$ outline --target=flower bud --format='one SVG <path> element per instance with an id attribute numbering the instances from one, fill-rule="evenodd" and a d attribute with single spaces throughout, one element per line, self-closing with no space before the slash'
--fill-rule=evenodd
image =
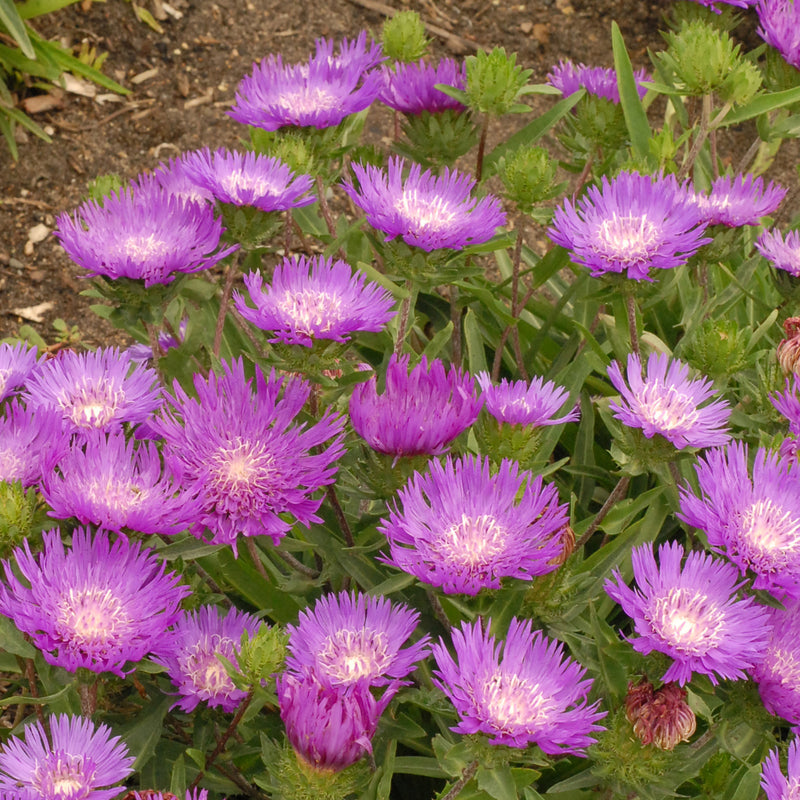
<path id="1" fill-rule="evenodd" d="M 505 188 L 506 197 L 525 213 L 529 213 L 536 204 L 552 197 L 554 189 L 554 180 L 556 173 L 556 163 L 545 149 L 538 147 L 521 147 L 502 160 L 499 172 Z"/>
<path id="2" fill-rule="evenodd" d="M 529 107 L 518 102 L 521 96 L 532 91 L 526 84 L 533 71 L 516 65 L 516 54 L 507 55 L 504 48 L 496 47 L 489 53 L 480 50 L 476 56 L 471 56 L 466 59 L 467 78 L 466 103 L 471 109 L 496 116 L 513 112 L 530 111 Z"/>
<path id="3" fill-rule="evenodd" d="M 794 373 L 800 375 L 800 317 L 790 317 L 785 320 L 783 324 L 786 338 L 779 343 L 777 349 L 777 358 L 783 372 L 787 375 Z"/>
<path id="4" fill-rule="evenodd" d="M 425 33 L 425 27 L 418 13 L 410 10 L 398 13 L 384 23 L 382 34 L 383 51 L 390 59 L 407 63 L 417 61 L 425 55 L 428 43 Z"/>
<path id="5" fill-rule="evenodd" d="M 696 730 L 696 720 L 693 712 L 686 702 L 686 690 L 674 683 L 666 684 L 653 693 L 653 686 L 645 679 L 635 686 L 629 684 L 629 691 L 625 703 L 627 717 L 632 724 L 634 733 L 644 745 L 652 744 L 658 749 L 672 751 L 680 741 L 688 741 Z"/>

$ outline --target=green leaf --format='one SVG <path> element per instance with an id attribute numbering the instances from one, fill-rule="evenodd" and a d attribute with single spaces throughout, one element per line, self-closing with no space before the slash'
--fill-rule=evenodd
<path id="1" fill-rule="evenodd" d="M 475 311 L 471 308 L 468 308 L 463 320 L 466 349 L 468 357 L 468 366 L 470 374 L 474 376 L 481 372 L 488 372 L 488 368 L 483 338 L 481 334 L 480 327 Z"/>
<path id="2" fill-rule="evenodd" d="M 759 95 L 750 102 L 728 113 L 723 122 L 723 126 L 735 125 L 752 118 L 800 101 L 800 86 L 784 91 Z"/>
<path id="3" fill-rule="evenodd" d="M 168 695 L 163 695 L 133 717 L 136 722 L 125 730 L 120 731 L 131 752 L 137 754 L 134 769 L 140 770 L 152 757 L 156 751 L 156 746 L 162 734 L 164 719 L 173 701 L 172 697 Z"/>
<path id="4" fill-rule="evenodd" d="M 515 782 L 509 765 L 503 765 L 492 768 L 479 768 L 476 775 L 478 787 L 496 800 L 517 800 L 517 791 Z"/>
<path id="5" fill-rule="evenodd" d="M 0 648 L 14 655 L 24 658 L 34 658 L 37 653 L 36 648 L 26 640 L 23 635 L 8 617 L 0 616 Z"/>
<path id="6" fill-rule="evenodd" d="M 13 0 L 0 0 L 0 23 L 5 26 L 11 36 L 26 56 L 31 59 L 35 59 L 35 53 L 25 25 L 18 10 L 15 6 Z"/>
<path id="7" fill-rule="evenodd" d="M 17 5 L 17 11 L 22 19 L 25 20 L 48 14 L 79 2 L 79 0 L 26 0 Z"/>
<path id="8" fill-rule="evenodd" d="M 620 29 L 616 22 L 612 22 L 612 41 L 615 67 L 620 97 L 620 101 L 634 152 L 641 159 L 646 159 L 649 154 L 649 142 L 651 131 L 643 105 L 638 93 L 636 82 L 631 64 Z"/>

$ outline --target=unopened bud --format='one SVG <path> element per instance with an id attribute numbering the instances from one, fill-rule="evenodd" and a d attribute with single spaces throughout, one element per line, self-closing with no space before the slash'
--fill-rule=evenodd
<path id="1" fill-rule="evenodd" d="M 626 701 L 626 713 L 633 726 L 634 733 L 644 745 L 652 744 L 660 750 L 672 751 L 681 741 L 688 741 L 696 730 L 696 718 L 686 701 L 686 690 L 674 683 L 666 684 L 653 693 L 652 685 L 645 681 L 630 689 Z"/>

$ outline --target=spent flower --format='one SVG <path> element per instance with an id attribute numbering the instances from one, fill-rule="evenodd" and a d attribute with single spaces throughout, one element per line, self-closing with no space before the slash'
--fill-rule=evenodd
<path id="1" fill-rule="evenodd" d="M 636 636 L 630 638 L 633 648 L 644 656 L 656 650 L 672 658 L 673 662 L 662 677 L 663 682 L 677 681 L 682 687 L 695 673 L 707 675 L 714 685 L 721 679 L 740 680 L 760 659 L 769 634 L 768 610 L 755 603 L 752 597 L 740 598 L 737 591 L 740 586 L 738 569 L 699 550 L 690 552 L 682 566 L 684 548 L 675 542 L 660 545 L 658 565 L 650 543 L 633 549 L 632 560 L 636 589 L 628 588 L 618 571 L 614 571 L 612 580 L 606 581 L 605 590 L 633 621 Z"/>
<path id="2" fill-rule="evenodd" d="M 7 582 L 0 587 L 0 613 L 12 619 L 17 628 L 30 637 L 48 662 L 72 672 L 82 667 L 97 672 L 110 671 L 124 678 L 126 664 L 138 662 L 160 641 L 166 630 L 179 617 L 179 603 L 190 591 L 179 583 L 180 576 L 167 571 L 152 551 L 124 538 L 111 542 L 108 532 L 100 530 L 92 537 L 89 530 L 79 527 L 73 531 L 71 548 L 66 549 L 57 528 L 44 533 L 44 550 L 34 557 L 27 541 L 14 551 L 15 565 L 23 579 L 19 578 L 9 561 L 3 562 Z"/>
<path id="3" fill-rule="evenodd" d="M 603 729 L 595 723 L 606 714 L 598 709 L 599 701 L 589 704 L 587 699 L 592 683 L 579 663 L 564 655 L 563 645 L 544 636 L 541 631 L 532 631 L 531 621 L 512 618 L 505 640 L 498 642 L 478 621 L 472 624 L 464 622 L 460 629 L 452 629 L 452 640 L 457 659 L 452 658 L 442 640 L 432 648 L 437 664 L 433 680 L 451 700 L 462 720 L 451 730 L 464 734 L 485 733 L 492 744 L 524 748 L 533 742 L 549 755 L 569 753 L 584 755 L 586 747 L 593 743 L 592 732 Z"/>
<path id="4" fill-rule="evenodd" d="M 390 511 L 390 517 L 378 527 L 388 540 L 391 554 L 382 560 L 449 594 L 456 593 L 474 595 L 484 588 L 499 588 L 503 576 L 526 580 L 555 570 L 563 547 L 560 533 L 568 522 L 567 506 L 559 503 L 556 487 L 544 485 L 541 477 L 526 471 L 520 472 L 516 463 L 504 460 L 494 475 L 489 459 L 466 457 L 453 462 L 449 457 L 444 465 L 434 460 L 425 474 L 416 473 L 406 487 L 399 492 L 397 504 Z"/>
<path id="5" fill-rule="evenodd" d="M 428 252 L 444 248 L 458 250 L 470 245 L 483 243 L 492 238 L 497 227 L 505 223 L 506 219 L 499 198 L 489 195 L 478 199 L 471 194 L 476 182 L 470 175 L 446 168 L 437 177 L 429 169 L 424 172 L 419 164 L 413 164 L 404 178 L 404 159 L 392 157 L 386 170 L 370 165 L 353 164 L 352 169 L 357 179 L 357 186 L 351 181 L 344 182 L 344 188 L 355 204 L 365 212 L 369 223 L 372 227 L 385 233 L 387 241 L 400 236 L 405 243 Z"/>
<path id="6" fill-rule="evenodd" d="M 389 293 L 376 284 L 366 281 L 362 273 L 354 273 L 346 262 L 323 257 L 293 256 L 285 259 L 275 268 L 270 286 L 264 288 L 262 275 L 259 270 L 244 276 L 244 283 L 254 307 L 248 306 L 242 293 L 233 293 L 237 310 L 247 320 L 262 330 L 274 332 L 275 336 L 270 341 L 311 346 L 315 340 L 348 341 L 354 333 L 365 331 L 379 332 L 394 315 L 394 300 Z"/>

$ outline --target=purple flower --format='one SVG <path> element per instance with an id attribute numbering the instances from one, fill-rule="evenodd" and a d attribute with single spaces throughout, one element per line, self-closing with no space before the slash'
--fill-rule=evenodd
<path id="1" fill-rule="evenodd" d="M 776 230 L 764 230 L 755 243 L 757 250 L 776 268 L 787 272 L 796 278 L 800 278 L 800 231 L 794 230 L 788 232 L 784 238 L 780 231 Z"/>
<path id="2" fill-rule="evenodd" d="M 800 745 L 795 737 L 789 744 L 788 753 L 787 776 L 783 774 L 780 766 L 779 749 L 775 749 L 770 752 L 762 764 L 761 788 L 766 792 L 767 800 L 792 800 L 800 795 Z"/>
<path id="3" fill-rule="evenodd" d="M 425 474 L 416 473 L 399 495 L 402 512 L 395 506 L 378 530 L 387 537 L 391 556 L 382 560 L 449 594 L 458 593 L 474 595 L 484 588 L 499 588 L 503 576 L 527 580 L 554 570 L 563 547 L 558 533 L 568 522 L 567 506 L 559 504 L 556 487 L 544 485 L 541 477 L 526 471 L 520 473 L 515 462 L 504 460 L 495 473 L 488 459 L 465 457 L 454 462 L 448 457 L 445 466 L 434 460 Z"/>
<path id="4" fill-rule="evenodd" d="M 604 176 L 600 186 L 592 185 L 576 204 L 568 199 L 556 210 L 548 233 L 553 242 L 570 250 L 573 261 L 588 268 L 594 277 L 612 273 L 624 274 L 628 279 L 653 281 L 650 271 L 681 266 L 704 244 L 710 242 L 711 238 L 703 238 L 704 226 L 686 191 L 673 176 L 653 176 L 624 172 L 610 180 Z"/>
<path id="5" fill-rule="evenodd" d="M 412 164 L 407 177 L 403 178 L 404 160 L 394 157 L 389 160 L 388 171 L 369 165 L 353 164 L 352 168 L 358 181 L 358 188 L 349 180 L 343 185 L 355 204 L 365 211 L 369 225 L 384 232 L 388 241 L 400 236 L 406 244 L 420 248 L 428 252 L 442 248 L 461 249 L 469 245 L 484 243 L 493 237 L 497 227 L 505 223 L 506 218 L 498 198 L 488 194 L 479 200 L 470 195 L 477 182 L 467 174 L 445 168 L 440 176 L 435 176 L 429 169 L 422 173 L 420 164 Z"/>
<path id="6" fill-rule="evenodd" d="M 189 714 L 203 701 L 210 707 L 221 707 L 224 712 L 232 713 L 247 695 L 246 691 L 237 689 L 218 655 L 236 665 L 243 633 L 247 632 L 252 639 L 260 627 L 259 619 L 232 607 L 224 616 L 221 610 L 213 606 L 203 606 L 197 611 L 185 612 L 160 642 L 152 659 L 165 667 L 181 698 L 175 705 Z"/>
<path id="7" fill-rule="evenodd" d="M 34 558 L 27 541 L 14 551 L 16 566 L 25 580 L 19 580 L 9 561 L 3 561 L 7 585 L 0 586 L 0 613 L 12 619 L 17 627 L 32 638 L 47 662 L 74 672 L 81 667 L 97 672 L 109 671 L 124 677 L 126 663 L 139 661 L 148 653 L 178 617 L 180 601 L 190 593 L 188 587 L 177 585 L 181 576 L 168 572 L 151 550 L 142 550 L 141 545 L 120 537 L 112 545 L 107 531 L 98 531 L 92 540 L 89 530 L 78 527 L 73 531 L 71 549 L 65 550 L 58 528 L 44 533 L 44 550 Z"/>
<path id="8" fill-rule="evenodd" d="M 114 347 L 90 352 L 62 351 L 59 356 L 46 362 L 27 384 L 25 398 L 29 407 L 51 409 L 61 413 L 68 427 L 76 433 L 94 429 L 109 431 L 118 431 L 123 423 L 137 424 L 148 420 L 161 403 L 158 375 L 155 370 L 133 362 L 128 355 Z"/>
<path id="9" fill-rule="evenodd" d="M 312 672 L 300 676 L 287 672 L 277 677 L 276 685 L 281 717 L 285 725 L 288 738 L 298 757 L 314 768 L 321 770 L 340 771 L 360 760 L 363 755 L 372 752 L 371 740 L 376 731 L 379 718 L 396 691 L 396 686 L 389 688 L 378 701 L 374 698 L 366 684 L 354 684 L 345 690 L 320 683 Z"/>
<path id="10" fill-rule="evenodd" d="M 141 792 L 133 790 L 132 794 L 136 800 L 176 800 L 176 796 L 169 792 L 165 792 L 150 790 L 144 790 Z M 207 800 L 208 790 L 196 788 L 192 790 L 187 789 L 184 796 L 184 800 Z"/>
<path id="11" fill-rule="evenodd" d="M 394 315 L 394 300 L 391 295 L 376 284 L 366 282 L 362 273 L 354 273 L 346 262 L 318 256 L 308 259 L 304 256 L 294 256 L 284 259 L 275 269 L 271 287 L 264 288 L 260 270 L 245 276 L 244 282 L 255 308 L 249 307 L 240 293 L 234 293 L 236 308 L 243 317 L 261 329 L 276 332 L 272 342 L 282 342 L 312 347 L 314 340 L 348 341 L 354 333 L 362 331 L 380 331 Z"/>
<path id="12" fill-rule="evenodd" d="M 273 370 L 266 378 L 257 366 L 254 380 L 246 379 L 242 359 L 222 365 L 223 375 L 194 376 L 195 398 L 188 395 L 175 381 L 169 409 L 153 425 L 165 439 L 165 459 L 187 484 L 200 487 L 204 500 L 201 522 L 211 530 L 213 542 L 236 545 L 237 536 L 269 535 L 276 545 L 293 524 L 282 516 L 288 514 L 304 525 L 320 521 L 315 513 L 323 499 L 311 497 L 317 490 L 333 482 L 337 467 L 334 463 L 342 453 L 343 419 L 329 410 L 310 428 L 295 420 L 309 396 L 309 387 L 303 380 L 278 378 Z"/>
<path id="13" fill-rule="evenodd" d="M 735 177 L 729 175 L 718 178 L 713 182 L 710 193 L 696 193 L 694 199 L 699 211 L 701 222 L 708 225 L 724 225 L 728 227 L 738 227 L 746 225 L 758 225 L 761 218 L 776 211 L 788 191 L 772 181 L 765 188 L 763 178 L 740 174 Z"/>
<path id="14" fill-rule="evenodd" d="M 11 483 L 18 481 L 27 487 L 38 483 L 44 475 L 52 471 L 57 461 L 67 449 L 69 437 L 65 429 L 60 415 L 47 408 L 35 410 L 25 407 L 14 398 L 3 410 L 0 416 L 0 481 Z"/>
<path id="15" fill-rule="evenodd" d="M 637 636 L 631 640 L 634 650 L 645 655 L 655 651 L 662 652 L 674 660 L 662 678 L 664 682 L 676 681 L 684 686 L 695 673 L 706 674 L 714 685 L 719 678 L 737 680 L 745 677 L 745 670 L 751 669 L 760 659 L 769 634 L 768 610 L 754 603 L 753 597 L 738 599 L 739 575 L 736 568 L 703 552 L 690 552 L 682 568 L 683 546 L 673 542 L 659 546 L 659 563 L 657 567 L 651 543 L 633 549 L 632 561 L 637 590 L 630 590 L 617 570 L 612 574 L 616 582 L 606 581 L 605 590 L 633 621 Z"/>
<path id="16" fill-rule="evenodd" d="M 392 354 L 387 368 L 384 393 L 378 395 L 376 377 L 357 386 L 351 396 L 349 408 L 352 426 L 373 450 L 393 456 L 436 455 L 444 453 L 452 441 L 475 422 L 482 404 L 475 394 L 474 380 L 454 366 L 447 373 L 442 362 L 436 359 L 429 363 L 424 355 L 417 366 L 408 372 L 409 356 L 399 356 Z"/>
<path id="17" fill-rule="evenodd" d="M 170 349 L 179 347 L 185 340 L 188 323 L 188 318 L 184 317 L 181 321 L 176 335 L 163 331 L 158 334 L 158 342 L 162 353 L 166 353 Z M 124 352 L 132 361 L 144 363 L 153 359 L 153 349 L 149 344 L 137 343 L 126 348 Z"/>
<path id="18" fill-rule="evenodd" d="M 585 755 L 584 749 L 594 742 L 590 734 L 602 728 L 595 723 L 606 714 L 598 710 L 599 700 L 589 706 L 586 699 L 592 685 L 580 664 L 564 655 L 563 645 L 531 629 L 531 621 L 512 618 L 505 641 L 498 643 L 488 630 L 483 631 L 480 620 L 472 624 L 463 622 L 461 628 L 452 630 L 452 639 L 457 659 L 453 659 L 442 641 L 432 647 L 438 667 L 432 680 L 447 694 L 462 720 L 451 730 L 464 734 L 485 733 L 492 744 L 523 748 L 533 742 L 549 755 L 569 753 Z"/>
<path id="19" fill-rule="evenodd" d="M 274 131 L 287 126 L 326 128 L 337 125 L 350 115 L 366 109 L 377 97 L 382 84 L 380 72 L 372 69 L 384 59 L 380 45 L 372 43 L 367 47 L 366 32 L 362 31 L 356 40 L 343 40 L 338 55 L 334 56 L 332 40 L 317 39 L 315 55 L 305 64 L 284 65 L 280 55 L 272 55 L 254 66 L 252 74 L 243 78 L 237 89 L 235 104 L 228 113 L 235 121 L 270 131 Z"/>
<path id="20" fill-rule="evenodd" d="M 436 113 L 448 110 L 463 111 L 467 108 L 460 102 L 436 88 L 437 84 L 449 86 L 462 90 L 466 89 L 466 64 L 450 58 L 444 58 L 435 66 L 427 63 L 422 59 L 417 63 L 396 63 L 393 68 L 383 65 L 382 70 L 383 85 L 378 98 L 387 106 L 403 113 L 418 115 L 423 112 Z"/>
<path id="21" fill-rule="evenodd" d="M 769 396 L 770 401 L 774 408 L 786 418 L 789 423 L 789 431 L 796 436 L 800 434 L 800 386 L 797 375 L 793 375 L 791 379 L 787 378 L 785 385 L 785 391 L 782 393 L 776 392 Z"/>
<path id="22" fill-rule="evenodd" d="M 0 402 L 9 397 L 18 388 L 34 373 L 38 366 L 38 354 L 36 348 L 32 348 L 25 342 L 20 341 L 13 345 L 6 343 L 0 343 Z"/>
<path id="23" fill-rule="evenodd" d="M 217 250 L 223 230 L 220 219 L 215 218 L 213 207 L 205 203 L 191 202 L 165 190 L 153 176 L 142 176 L 128 188 L 104 198 L 102 205 L 91 200 L 79 206 L 74 215 L 63 213 L 57 217 L 57 237 L 71 259 L 86 270 L 89 276 L 104 276 L 111 279 L 125 278 L 143 280 L 145 287 L 172 282 L 176 273 L 191 273 L 209 268 L 235 250 L 237 246 Z"/>
<path id="24" fill-rule="evenodd" d="M 758 0 L 756 8 L 760 24 L 757 33 L 770 45 L 777 50 L 787 63 L 800 70 L 800 5 L 793 0 Z"/>
<path id="25" fill-rule="evenodd" d="M 321 683 L 340 688 L 356 685 L 377 686 L 398 685 L 396 680 L 409 675 L 428 652 L 428 635 L 406 648 L 401 649 L 416 627 L 420 615 L 404 605 L 394 605 L 385 598 L 343 592 L 324 596 L 317 601 L 313 609 L 301 612 L 297 626 L 287 625 L 289 635 L 287 668 L 297 673 L 312 671 Z"/>
<path id="26" fill-rule="evenodd" d="M 189 178 L 221 202 L 242 206 L 253 206 L 265 212 L 280 211 L 313 203 L 316 199 L 313 195 L 302 197 L 313 187 L 313 178 L 309 175 L 297 175 L 280 159 L 250 152 L 242 153 L 221 148 L 212 153 L 208 147 L 202 150 L 184 155 L 184 170 Z"/>
<path id="27" fill-rule="evenodd" d="M 721 14 L 721 9 L 717 8 L 717 3 L 720 3 L 741 8 L 747 8 L 755 5 L 759 0 L 695 0 L 693 1 L 708 8 L 718 14 Z"/>
<path id="28" fill-rule="evenodd" d="M 616 72 L 612 69 L 597 67 L 590 67 L 582 63 L 576 64 L 569 60 L 562 60 L 547 74 L 547 83 L 560 90 L 564 96 L 568 96 L 582 88 L 592 95 L 606 99 L 616 104 L 620 103 L 620 98 Z M 644 98 L 647 90 L 641 83 L 651 80 L 651 76 L 643 70 L 637 70 L 634 74 L 638 93 L 640 98 Z"/>
<path id="29" fill-rule="evenodd" d="M 679 516 L 684 522 L 706 532 L 709 545 L 736 564 L 744 576 L 749 571 L 754 574 L 753 588 L 766 590 L 778 598 L 800 599 L 800 465 L 793 459 L 785 459 L 761 447 L 756 453 L 751 479 L 748 467 L 748 447 L 740 442 L 733 442 L 725 448 L 709 452 L 695 465 L 701 496 L 695 496 L 688 487 L 681 487 L 681 512 Z"/>
<path id="30" fill-rule="evenodd" d="M 725 428 L 730 412 L 728 402 L 718 399 L 705 406 L 701 405 L 714 394 L 713 383 L 705 378 L 690 380 L 688 366 L 677 359 L 672 360 L 665 354 L 652 353 L 648 358 L 646 374 L 643 378 L 641 363 L 637 355 L 629 354 L 627 365 L 627 383 L 623 377 L 619 363 L 614 360 L 607 370 L 612 383 L 621 394 L 620 403 L 611 401 L 610 407 L 615 417 L 629 427 L 641 429 L 645 437 L 651 438 L 658 433 L 679 449 L 690 447 L 711 447 L 725 444 L 730 437 Z"/>
<path id="31" fill-rule="evenodd" d="M 103 788 L 121 781 L 133 772 L 134 757 L 128 755 L 127 745 L 117 736 L 111 736 L 110 728 L 105 725 L 95 726 L 91 720 L 78 716 L 72 717 L 64 714 L 49 718 L 50 738 L 39 721 L 25 727 L 23 738 L 13 736 L 7 740 L 0 754 L 0 789 L 31 800 L 109 800 L 120 794 L 124 787 Z"/>
<path id="32" fill-rule="evenodd" d="M 766 646 L 762 648 L 763 654 L 750 675 L 758 685 L 761 699 L 767 711 L 788 721 L 796 728 L 800 727 L 800 606 L 796 602 L 783 609 L 772 608 L 768 609 L 771 632 Z"/>
<path id="33" fill-rule="evenodd" d="M 214 196 L 211 191 L 197 184 L 189 175 L 186 169 L 185 155 L 170 159 L 167 163 L 162 163 L 153 171 L 153 176 L 161 187 L 170 195 L 174 195 L 185 201 L 189 201 L 200 204 L 214 203 Z"/>
<path id="34" fill-rule="evenodd" d="M 482 397 L 486 411 L 499 422 L 512 425 L 547 426 L 576 421 L 580 418 L 580 406 L 575 406 L 562 417 L 556 418 L 555 414 L 562 408 L 570 393 L 564 388 L 535 375 L 530 382 L 501 380 L 499 385 L 493 384 L 490 375 L 484 372 L 477 375 L 477 380 L 482 390 Z"/>
<path id="35" fill-rule="evenodd" d="M 123 528 L 147 534 L 174 535 L 195 523 L 200 515 L 201 501 L 195 493 L 182 487 L 172 475 L 162 473 L 161 457 L 154 443 L 144 442 L 135 447 L 133 440 L 127 441 L 122 433 L 107 434 L 93 430 L 84 441 L 76 441 L 58 462 L 57 469 L 43 474 L 42 489 L 44 498 L 51 508 L 50 516 L 62 518 L 76 517 L 81 524 L 93 524 L 119 533 Z"/>

